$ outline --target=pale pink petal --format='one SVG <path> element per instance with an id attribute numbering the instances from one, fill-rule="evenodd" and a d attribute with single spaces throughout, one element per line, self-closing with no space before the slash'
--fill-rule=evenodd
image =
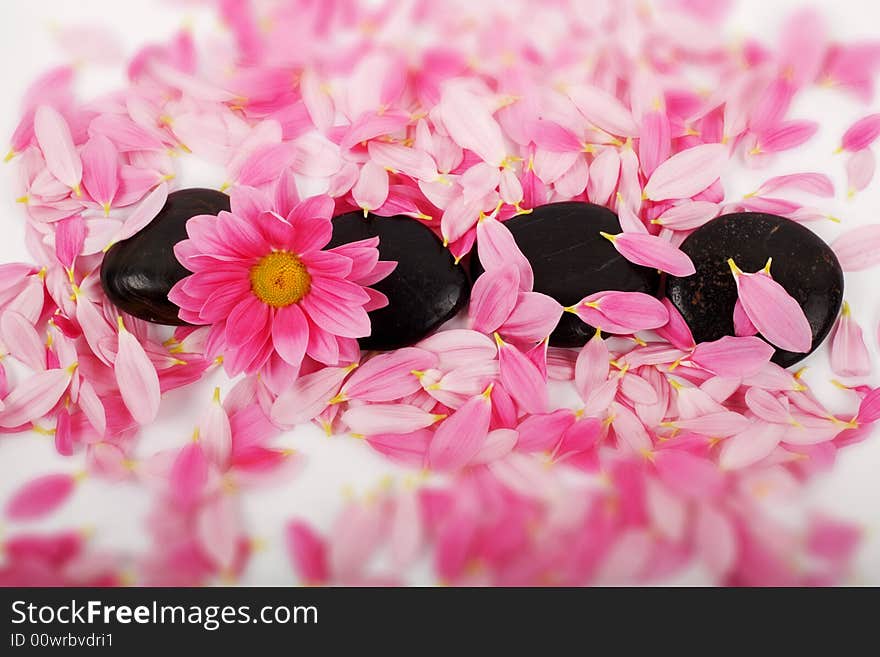
<path id="1" fill-rule="evenodd" d="M 626 107 L 613 95 L 597 87 L 590 85 L 579 85 L 568 89 L 567 93 L 578 109 L 590 123 L 609 134 L 626 137 L 634 137 L 639 134 L 639 130 L 630 110 Z"/>
<path id="2" fill-rule="evenodd" d="M 587 194 L 591 202 L 600 205 L 606 205 L 617 185 L 620 177 L 621 165 L 620 157 L 616 149 L 606 148 L 599 152 L 589 167 L 589 177 L 587 189 Z"/>
<path id="3" fill-rule="evenodd" d="M 51 369 L 36 373 L 16 386 L 3 400 L 3 406 L 0 410 L 0 427 L 17 427 L 40 418 L 50 411 L 59 401 L 70 383 L 72 375 L 72 371 L 60 369 Z"/>
<path id="4" fill-rule="evenodd" d="M 129 215 L 118 231 L 114 235 L 110 245 L 132 236 L 151 222 L 158 214 L 166 203 L 169 191 L 167 183 L 163 182 L 147 195 Z"/>
<path id="5" fill-rule="evenodd" d="M 105 214 L 108 214 L 119 186 L 119 156 L 116 148 L 110 139 L 102 135 L 96 135 L 87 142 L 80 153 L 83 170 L 82 179 L 83 185 L 91 197 L 103 207 Z"/>
<path id="6" fill-rule="evenodd" d="M 504 388 L 524 411 L 531 413 L 542 413 L 547 411 L 549 402 L 545 378 L 538 369 L 521 351 L 511 344 L 504 342 L 496 333 L 496 340 L 498 347 L 500 370 L 500 379 Z"/>
<path id="7" fill-rule="evenodd" d="M 698 366 L 719 376 L 728 377 L 747 377 L 757 373 L 769 362 L 774 353 L 774 348 L 762 339 L 755 337 L 738 337 L 726 336 L 717 341 L 698 344 L 690 357 L 691 361 Z"/>
<path id="8" fill-rule="evenodd" d="M 515 265 L 519 271 L 519 280 L 521 288 L 528 291 L 532 290 L 534 278 L 531 265 L 519 249 L 509 229 L 500 222 L 493 218 L 485 218 L 477 224 L 477 249 L 480 262 L 487 271 L 499 268 L 511 264 Z"/>
<path id="9" fill-rule="evenodd" d="M 856 152 L 849 156 L 846 166 L 847 174 L 848 195 L 851 197 L 867 188 L 870 184 L 875 176 L 877 163 L 873 150 L 868 149 Z"/>
<path id="10" fill-rule="evenodd" d="M 38 371 L 45 370 L 47 364 L 45 346 L 33 325 L 25 317 L 14 311 L 8 310 L 0 315 L 0 337 L 9 354 L 28 366 L 31 370 Z"/>
<path id="11" fill-rule="evenodd" d="M 384 203 L 388 195 L 388 174 L 384 167 L 373 161 L 368 161 L 361 169 L 358 180 L 352 189 L 352 195 L 355 201 L 365 212 L 379 208 Z"/>
<path id="12" fill-rule="evenodd" d="M 720 411 L 685 419 L 678 419 L 672 423 L 674 427 L 702 434 L 711 437 L 720 437 L 731 436 L 745 430 L 750 424 L 750 420 L 739 413 L 728 411 Z"/>
<path id="13" fill-rule="evenodd" d="M 426 350 L 412 347 L 399 349 L 393 352 L 375 356 L 358 367 L 342 388 L 339 399 L 354 399 L 373 402 L 387 402 L 402 398 L 419 390 L 421 386 L 417 374 L 433 368 L 437 363 L 437 356 Z"/>
<path id="14" fill-rule="evenodd" d="M 484 100 L 470 91 L 464 83 L 449 84 L 444 90 L 438 108 L 444 125 L 450 137 L 460 146 L 477 154 L 483 161 L 499 167 L 506 156 L 506 148 L 500 127 L 490 112 Z"/>
<path id="15" fill-rule="evenodd" d="M 217 495 L 200 508 L 196 521 L 196 534 L 201 548 L 221 570 L 228 570 L 232 565 L 237 555 L 238 543 L 240 535 L 237 508 L 233 497 L 226 495 Z"/>
<path id="16" fill-rule="evenodd" d="M 212 402 L 203 417 L 199 425 L 199 439 L 207 459 L 220 468 L 225 469 L 232 451 L 232 430 L 227 413 L 220 402 L 220 390 L 216 387 Z"/>
<path id="17" fill-rule="evenodd" d="M 466 329 L 452 329 L 439 332 L 422 340 L 417 346 L 423 349 L 433 352 L 439 359 L 439 367 L 446 369 L 450 369 L 482 360 L 493 359 L 498 351 L 492 339 L 478 332 Z"/>
<path id="18" fill-rule="evenodd" d="M 703 504 L 698 507 L 694 524 L 694 541 L 695 547 L 703 562 L 721 583 L 735 565 L 738 551 L 737 538 L 734 525 L 722 514 L 707 504 Z"/>
<path id="19" fill-rule="evenodd" d="M 657 111 L 647 112 L 643 117 L 639 137 L 638 153 L 642 171 L 646 177 L 650 177 L 659 165 L 671 155 L 671 131 L 669 118 L 663 112 Z"/>
<path id="20" fill-rule="evenodd" d="M 742 273 L 731 260 L 730 262 L 737 284 L 739 298 L 748 317 L 764 338 L 779 348 L 800 353 L 808 353 L 812 344 L 812 329 L 799 303 L 789 295 L 787 291 L 770 276 L 762 273 L 752 274 Z"/>
<path id="21" fill-rule="evenodd" d="M 628 408 L 614 401 L 609 408 L 609 415 L 612 427 L 619 440 L 630 447 L 633 452 L 643 454 L 650 452 L 653 444 L 650 435 L 638 417 Z"/>
<path id="22" fill-rule="evenodd" d="M 579 352 L 575 366 L 575 384 L 581 398 L 586 400 L 595 388 L 605 383 L 609 373 L 611 356 L 601 335 L 598 331 Z"/>
<path id="23" fill-rule="evenodd" d="M 870 147 L 880 134 L 880 114 L 872 114 L 861 119 L 851 126 L 843 136 L 841 144 L 843 149 L 852 152 L 857 152 Z"/>
<path id="24" fill-rule="evenodd" d="M 427 152 L 397 144 L 374 141 L 369 144 L 368 151 L 373 161 L 386 169 L 407 175 L 419 180 L 431 182 L 437 179 L 439 175 L 433 158 Z"/>
<path id="25" fill-rule="evenodd" d="M 843 377 L 854 377 L 867 376 L 871 371 L 871 359 L 864 341 L 862 329 L 852 316 L 848 303 L 844 302 L 840 317 L 833 330 L 830 343 L 830 358 L 832 370 L 836 375 Z"/>
<path id="26" fill-rule="evenodd" d="M 817 133 L 819 126 L 818 122 L 802 120 L 784 122 L 759 135 L 756 144 L 751 152 L 752 154 L 771 153 L 777 153 L 795 148 L 807 142 Z"/>
<path id="27" fill-rule="evenodd" d="M 690 198 L 698 194 L 714 183 L 721 175 L 729 159 L 728 148 L 722 144 L 704 144 L 679 152 L 658 166 L 648 181 L 644 191 L 645 195 L 653 201 Z"/>
<path id="28" fill-rule="evenodd" d="M 805 8 L 797 11 L 787 19 L 780 34 L 779 55 L 779 67 L 783 75 L 797 87 L 807 85 L 815 81 L 821 70 L 829 46 L 827 30 L 827 22 L 824 16 L 812 8 Z"/>
<path id="29" fill-rule="evenodd" d="M 114 367 L 114 373 L 119 390 L 126 407 L 138 424 L 148 424 L 156 418 L 160 403 L 160 387 L 156 370 L 137 338 L 125 328 L 120 317 L 119 321 L 118 346 Z"/>
<path id="30" fill-rule="evenodd" d="M 431 467 L 438 470 L 453 470 L 464 466 L 476 456 L 487 436 L 491 415 L 491 404 L 489 394 L 484 394 L 472 398 L 453 414 L 439 424 L 431 441 L 428 453 L 428 462 Z"/>
<path id="31" fill-rule="evenodd" d="M 656 329 L 667 324 L 669 315 L 666 307 L 657 299 L 647 294 L 634 292 L 601 292 L 587 297 L 574 307 L 566 310 L 575 313 L 586 323 L 608 333 L 619 334 L 629 334 L 644 330 Z"/>
<path id="32" fill-rule="evenodd" d="M 747 337 L 756 335 L 758 331 L 747 314 L 742 304 L 741 300 L 737 299 L 734 308 L 733 318 L 734 328 L 734 332 L 737 337 Z"/>
<path id="33" fill-rule="evenodd" d="M 763 183 L 754 196 L 763 196 L 780 191 L 801 191 L 818 197 L 829 198 L 834 197 L 834 184 L 827 175 L 819 173 L 799 173 L 774 177 Z"/>
<path id="34" fill-rule="evenodd" d="M 517 302 L 519 286 L 519 270 L 512 264 L 484 272 L 475 282 L 472 290 L 469 311 L 471 322 L 471 328 L 476 331 L 489 334 L 493 333 L 506 321 Z"/>
<path id="35" fill-rule="evenodd" d="M 102 114 L 91 121 L 88 130 L 90 136 L 102 135 L 110 139 L 120 152 L 145 151 L 164 151 L 166 147 L 162 140 L 152 133 L 134 122 L 126 116 L 114 114 Z"/>
<path id="36" fill-rule="evenodd" d="M 610 240 L 618 252 L 631 262 L 643 266 L 654 268 L 672 275 L 680 277 L 686 277 L 695 273 L 695 268 L 689 256 L 676 247 L 666 239 L 645 233 L 624 233 L 617 235 L 610 235 L 606 233 L 601 233 L 603 237 Z"/>
<path id="37" fill-rule="evenodd" d="M 75 487 L 76 479 L 68 474 L 55 474 L 38 477 L 32 480 L 14 492 L 5 507 L 5 515 L 9 520 L 22 521 L 38 519 L 52 512 L 62 505 L 69 497 Z"/>
<path id="38" fill-rule="evenodd" d="M 386 433 L 407 433 L 428 427 L 445 416 L 431 413 L 419 407 L 406 404 L 366 404 L 350 408 L 343 414 L 342 419 L 348 426 L 351 432 L 366 435 Z"/>
<path id="39" fill-rule="evenodd" d="M 509 338 L 526 342 L 538 342 L 548 337 L 556 327 L 563 312 L 563 307 L 554 299 L 544 294 L 533 292 L 520 292 L 515 307 L 500 328 L 500 333 Z"/>
<path id="40" fill-rule="evenodd" d="M 82 163 L 79 155 L 76 150 L 68 124 L 62 115 L 53 107 L 46 105 L 41 105 L 36 111 L 34 118 L 34 129 L 36 138 L 44 155 L 47 167 L 54 177 L 73 190 L 76 195 L 80 195 L 80 183 L 82 179 Z"/>
<path id="41" fill-rule="evenodd" d="M 719 458 L 719 466 L 726 470 L 735 470 L 745 468 L 762 460 L 772 453 L 788 430 L 785 424 L 781 424 L 761 422 L 753 425 L 746 430 L 728 438 L 723 441 Z"/>
<path id="42" fill-rule="evenodd" d="M 291 426 L 308 421 L 318 416 L 330 403 L 333 398 L 339 391 L 344 380 L 352 370 L 352 367 L 327 367 L 297 378 L 290 387 L 281 393 L 272 405 L 271 414 L 272 420 L 280 425 Z"/>
<path id="43" fill-rule="evenodd" d="M 787 398 L 783 396 L 777 396 L 766 390 L 758 388 L 749 388 L 746 393 L 745 398 L 747 408 L 759 418 L 767 422 L 779 424 L 790 424 L 792 418 Z"/>
<path id="44" fill-rule="evenodd" d="M 82 252 L 85 244 L 86 232 L 86 227 L 81 214 L 56 222 L 55 243 L 56 257 L 68 270 L 72 270 L 75 260 Z"/>
<path id="45" fill-rule="evenodd" d="M 849 230 L 832 243 L 832 248 L 839 260 L 841 266 L 845 272 L 861 271 L 875 266 L 880 263 L 880 224 L 876 225 L 869 225 Z"/>
<path id="46" fill-rule="evenodd" d="M 513 450 L 517 443 L 519 435 L 515 429 L 494 429 L 488 433 L 485 440 L 477 453 L 471 461 L 472 464 L 482 464 L 494 462 L 503 458 Z"/>

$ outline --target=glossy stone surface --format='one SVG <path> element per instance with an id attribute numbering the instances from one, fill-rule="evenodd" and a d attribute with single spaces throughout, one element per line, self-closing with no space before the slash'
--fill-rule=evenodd
<path id="1" fill-rule="evenodd" d="M 136 317 L 159 324 L 178 325 L 185 323 L 178 318 L 178 307 L 167 299 L 167 295 L 173 285 L 190 273 L 177 260 L 173 252 L 174 244 L 187 238 L 186 223 L 191 217 L 199 215 L 215 215 L 224 210 L 230 211 L 230 196 L 216 190 L 194 188 L 172 192 L 158 215 L 144 228 L 132 237 L 113 246 L 106 254 L 101 269 L 102 286 L 109 299 L 119 308 Z"/>
<path id="2" fill-rule="evenodd" d="M 843 274 L 837 259 L 830 247 L 809 229 L 789 219 L 761 213 L 740 213 L 719 217 L 697 230 L 686 239 L 681 248 L 694 262 L 697 274 L 686 278 L 668 277 L 665 293 L 681 313 L 698 342 L 713 341 L 734 333 L 733 312 L 737 297 L 736 284 L 726 261 L 731 257 L 744 272 L 754 272 L 763 268 L 768 258 L 773 257 L 771 274 L 801 305 L 812 328 L 813 335 L 812 352 L 822 343 L 834 324 L 842 303 L 844 285 Z M 785 367 L 797 363 L 808 355 L 777 350 L 773 361 Z"/>
<path id="3" fill-rule="evenodd" d="M 617 234 L 622 231 L 617 215 L 607 208 L 582 202 L 561 202 L 538 207 L 531 213 L 514 217 L 506 222 L 520 249 L 532 265 L 535 278 L 534 291 L 549 295 L 565 306 L 573 305 L 585 297 L 596 292 L 612 290 L 656 294 L 659 284 L 659 275 L 655 270 L 635 265 L 624 259 L 599 232 Z M 595 329 L 585 324 L 573 314 L 565 313 L 551 336 L 550 345 L 564 347 L 580 347 L 595 334 Z M 470 264 L 474 279 L 483 271 L 475 254 Z"/>
<path id="4" fill-rule="evenodd" d="M 389 297 L 389 306 L 370 312 L 372 335 L 359 341 L 362 348 L 369 350 L 389 350 L 411 345 L 428 335 L 456 314 L 468 301 L 470 289 L 468 277 L 462 266 L 455 264 L 452 255 L 429 229 L 417 221 L 405 216 L 381 217 L 370 214 L 366 219 L 361 212 L 352 212 L 333 218 L 333 235 L 327 249 L 346 243 L 378 236 L 380 259 L 397 261 L 398 265 L 390 275 L 372 287 Z"/>

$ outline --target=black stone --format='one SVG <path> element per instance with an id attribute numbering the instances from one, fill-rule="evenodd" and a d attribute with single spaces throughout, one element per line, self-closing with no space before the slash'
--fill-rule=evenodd
<path id="1" fill-rule="evenodd" d="M 468 278 L 463 268 L 454 262 L 454 258 L 432 231 L 417 221 L 405 216 L 381 217 L 370 214 L 366 219 L 360 211 L 341 215 L 333 219 L 333 234 L 328 249 L 347 243 L 378 236 L 380 259 L 397 261 L 398 265 L 392 273 L 380 282 L 370 286 L 388 296 L 389 305 L 369 313 L 371 321 L 372 334 L 359 340 L 362 350 L 389 350 L 412 345 L 428 335 L 454 316 L 468 301 L 470 290 Z"/>
<path id="2" fill-rule="evenodd" d="M 691 257 L 696 269 L 696 274 L 685 278 L 667 277 L 666 295 L 681 313 L 698 342 L 717 340 L 727 335 L 734 335 L 733 312 L 737 298 L 736 285 L 726 260 L 732 258 L 743 272 L 756 272 L 763 268 L 768 258 L 773 257 L 771 274 L 802 307 L 812 328 L 813 338 L 811 353 L 822 343 L 831 329 L 842 304 L 844 284 L 843 274 L 837 258 L 829 246 L 809 229 L 789 219 L 761 213 L 740 213 L 718 217 L 692 233 L 680 248 Z M 787 368 L 808 356 L 777 349 L 773 361 Z"/>
<path id="3" fill-rule="evenodd" d="M 178 318 L 178 307 L 169 301 L 167 296 L 174 284 L 190 274 L 177 260 L 173 252 L 174 245 L 187 238 L 186 222 L 196 215 L 214 215 L 231 209 L 229 196 L 216 190 L 195 188 L 181 190 L 171 193 L 162 209 L 152 222 L 133 236 L 114 245 L 106 254 L 101 267 L 101 280 L 104 290 L 111 302 L 127 313 L 147 321 L 161 324 L 180 325 L 186 323 Z"/>
<path id="4" fill-rule="evenodd" d="M 582 202 L 563 202 L 536 207 L 532 213 L 518 216 L 505 222 L 520 249 L 532 265 L 535 280 L 534 291 L 549 295 L 565 306 L 574 305 L 586 296 L 603 291 L 620 291 L 656 294 L 659 284 L 659 275 L 655 270 L 635 265 L 625 260 L 599 232 L 617 234 L 621 232 L 618 216 L 607 208 Z M 550 345 L 565 347 L 578 347 L 586 343 L 595 333 L 595 329 L 584 324 L 576 315 L 565 313 L 550 338 Z M 471 270 L 475 280 L 483 271 L 477 256 L 471 259 Z"/>

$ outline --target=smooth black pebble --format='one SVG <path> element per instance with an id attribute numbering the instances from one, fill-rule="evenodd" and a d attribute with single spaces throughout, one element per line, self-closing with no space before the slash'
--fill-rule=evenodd
<path id="1" fill-rule="evenodd" d="M 186 222 L 196 215 L 216 215 L 221 211 L 230 211 L 230 196 L 216 190 L 195 188 L 179 190 L 171 193 L 159 214 L 144 228 L 133 236 L 114 245 L 106 254 L 101 267 L 101 281 L 105 292 L 112 303 L 129 314 L 150 322 L 171 325 L 185 324 L 178 316 L 178 307 L 168 300 L 168 294 L 174 284 L 190 274 L 176 259 L 173 250 L 175 244 L 187 238 Z"/>
<path id="2" fill-rule="evenodd" d="M 432 231 L 414 219 L 404 216 L 381 217 L 370 214 L 365 218 L 361 212 L 351 212 L 333 218 L 333 235 L 326 249 L 373 237 L 379 237 L 380 259 L 398 261 L 398 266 L 385 279 L 371 286 L 388 297 L 390 305 L 369 313 L 371 321 L 372 335 L 358 340 L 363 350 L 389 350 L 412 345 L 428 335 L 454 316 L 469 300 L 470 286 L 466 273 Z"/>
<path id="3" fill-rule="evenodd" d="M 505 222 L 520 249 L 532 266 L 534 274 L 534 291 L 549 295 L 566 307 L 576 304 L 586 296 L 603 291 L 620 291 L 656 294 L 659 284 L 659 276 L 656 270 L 634 265 L 623 258 L 609 241 L 599 233 L 620 234 L 621 228 L 617 215 L 607 208 L 582 202 L 563 202 L 536 207 L 531 214 L 520 215 Z M 562 347 L 578 347 L 584 345 L 595 333 L 595 329 L 585 324 L 576 316 L 565 312 L 550 338 L 550 345 Z M 470 262 L 474 280 L 484 271 L 475 253 Z"/>
<path id="4" fill-rule="evenodd" d="M 844 282 L 842 269 L 834 253 L 826 243 L 809 229 L 789 219 L 763 213 L 738 213 L 718 217 L 692 233 L 680 248 L 691 257 L 696 269 L 696 274 L 686 278 L 667 277 L 666 295 L 680 312 L 690 328 L 697 342 L 712 341 L 734 334 L 733 313 L 737 297 L 736 283 L 726 260 L 732 258 L 742 271 L 751 273 L 761 270 L 769 257 L 773 258 L 771 274 L 802 307 L 812 328 L 813 338 L 811 353 L 823 342 L 837 318 L 843 299 Z M 809 355 L 777 349 L 773 361 L 787 368 Z"/>

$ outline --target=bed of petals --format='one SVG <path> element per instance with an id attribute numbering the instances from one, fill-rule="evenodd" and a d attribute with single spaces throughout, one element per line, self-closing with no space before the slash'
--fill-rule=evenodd
<path id="1" fill-rule="evenodd" d="M 5 503 L 0 583 L 194 585 L 228 580 L 247 569 L 255 547 L 239 503 L 240 492 L 285 480 L 309 464 L 275 440 L 285 429 L 312 421 L 331 434 L 348 434 L 414 474 L 405 481 L 348 504 L 330 528 L 305 524 L 296 511 L 309 500 L 276 500 L 290 509 L 285 544 L 299 581 L 316 584 L 406 584 L 410 565 L 428 559 L 436 582 L 496 585 L 658 582 L 696 564 L 717 584 L 828 585 L 845 580 L 859 529 L 803 508 L 800 494 L 812 475 L 833 466 L 837 450 L 867 437 L 880 414 L 880 391 L 853 385 L 851 413 L 832 415 L 795 374 L 770 363 L 773 350 L 756 332 L 782 347 L 803 351 L 802 316 L 767 272 L 735 272 L 740 288 L 739 336 L 697 345 L 671 303 L 633 294 L 600 293 L 569 309 L 532 290 L 532 271 L 503 222 L 547 202 L 575 199 L 606 205 L 618 212 L 625 233 L 609 237 L 627 259 L 681 276 L 693 269 L 677 246 L 692 230 L 727 211 L 766 211 L 807 223 L 829 218 L 795 198 L 835 196 L 830 178 L 804 170 L 771 179 L 745 199 L 727 200 L 720 178 L 807 142 L 819 126 L 787 111 L 800 89 L 822 83 L 871 102 L 880 43 L 837 44 L 811 12 L 793 15 L 775 44 L 731 44 L 719 37 L 725 2 L 388 2 L 216 1 L 227 33 L 199 44 L 188 31 L 141 50 L 128 64 L 128 87 L 85 102 L 73 96 L 74 69 L 52 69 L 29 89 L 11 151 L 32 262 L 0 265 L 0 441 L 36 430 L 78 466 L 67 473 L 38 473 Z M 384 216 L 406 214 L 435 230 L 458 260 L 479 257 L 486 272 L 476 281 L 466 315 L 415 346 L 384 353 L 359 353 L 355 339 L 368 333 L 366 312 L 387 301 L 369 287 L 394 267 L 378 260 L 375 240 L 326 251 L 332 215 L 360 209 Z M 98 274 L 103 252 L 150 222 L 176 184 L 177 160 L 191 156 L 224 167 L 233 210 L 217 220 L 194 220 L 177 257 L 195 273 L 172 293 L 189 325 L 171 331 L 119 313 L 102 293 Z M 131 481 L 152 491 L 154 509 L 144 521 L 152 542 L 139 554 L 107 554 L 78 530 L 38 533 L 27 524 L 62 509 L 84 477 L 112 486 Z M 161 394 L 197 382 L 220 367 L 236 382 L 221 400 L 219 388 L 174 450 L 152 451 L 137 434 L 161 412 Z M 871 114 L 841 137 L 852 195 L 871 183 L 880 116 Z M 827 348 L 840 377 L 861 377 L 872 371 L 862 332 L 845 308 Z M 282 248 L 297 254 L 295 264 L 268 262 L 307 282 L 291 297 L 261 296 L 248 268 Z M 844 234 L 833 246 L 847 272 L 877 265 L 880 226 Z M 604 330 L 579 351 L 548 347 L 546 339 L 564 311 Z"/>

